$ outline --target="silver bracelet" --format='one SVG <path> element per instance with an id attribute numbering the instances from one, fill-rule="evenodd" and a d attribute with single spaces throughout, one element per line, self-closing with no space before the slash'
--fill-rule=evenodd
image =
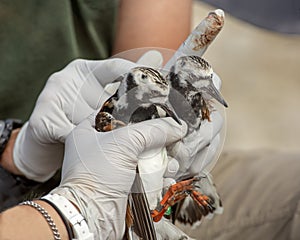
<path id="1" fill-rule="evenodd" d="M 53 220 L 46 210 L 40 205 L 38 203 L 31 201 L 26 201 L 19 204 L 20 205 L 27 205 L 32 207 L 39 211 L 44 217 L 45 218 L 53 233 L 54 237 L 55 240 L 61 240 L 61 238 L 57 228 Z"/>

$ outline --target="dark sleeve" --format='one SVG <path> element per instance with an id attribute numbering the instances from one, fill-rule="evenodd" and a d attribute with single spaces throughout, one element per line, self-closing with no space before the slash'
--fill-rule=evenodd
<path id="1" fill-rule="evenodd" d="M 58 0 L 44 1 L 28 0 L 25 5 L 23 1 L 0 1 L 0 115 L 0 119 L 7 118 L 20 118 L 24 120 L 28 119 L 32 111 L 35 102 L 45 83 L 51 74 L 63 68 L 71 61 L 77 58 L 96 59 L 103 59 L 110 56 L 113 43 L 118 4 L 118 0 L 91 0 L 87 1 L 77 0 Z"/>

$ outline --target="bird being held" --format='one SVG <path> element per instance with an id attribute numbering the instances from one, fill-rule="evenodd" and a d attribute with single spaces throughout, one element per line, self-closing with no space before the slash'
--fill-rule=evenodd
<path id="1" fill-rule="evenodd" d="M 211 102 L 212 98 L 216 100 L 224 106 L 228 107 L 226 102 L 218 90 L 214 85 L 213 80 L 213 70 L 210 64 L 203 58 L 196 56 L 184 56 L 177 59 L 175 63 L 171 68 L 167 78 L 170 82 L 172 86 L 172 90 L 170 96 L 170 100 L 175 109 L 176 112 L 180 118 L 187 122 L 189 128 L 189 132 L 196 130 L 200 127 L 201 121 L 206 120 L 210 121 L 210 112 L 213 110 Z"/>
<path id="2" fill-rule="evenodd" d="M 181 123 L 169 102 L 168 98 L 170 90 L 170 84 L 159 72 L 154 69 L 147 67 L 136 67 L 124 76 L 119 79 L 120 85 L 118 89 L 103 105 L 96 117 L 95 124 L 96 131 L 108 131 L 121 126 L 146 120 L 162 117 L 172 117 L 176 122 Z"/>
<path id="3" fill-rule="evenodd" d="M 172 86 L 170 94 L 170 101 L 179 117 L 187 123 L 188 127 L 188 134 L 182 141 L 184 145 L 194 141 L 198 133 L 197 133 L 203 121 L 211 121 L 210 115 L 214 108 L 213 101 L 215 100 L 225 107 L 229 107 L 213 82 L 213 70 L 211 66 L 205 59 L 198 56 L 184 56 L 177 59 L 175 63 L 171 67 L 167 78 L 170 82 Z M 172 214 L 171 216 L 173 223 L 177 220 L 183 223 L 189 223 L 192 225 L 202 220 L 203 216 L 209 216 L 213 213 L 221 214 L 223 210 L 222 203 L 212 180 L 212 178 L 206 171 L 206 169 L 192 169 L 193 174 L 187 170 L 180 175 L 177 181 L 189 179 L 196 177 L 196 181 L 193 183 L 194 187 L 188 197 L 182 199 L 172 207 Z M 191 166 L 193 161 L 200 161 L 196 158 L 184 159 L 180 163 L 180 169 L 189 169 L 188 166 Z M 208 197 L 205 204 L 201 204 L 201 195 Z M 173 156 L 172 149 L 169 153 Z"/>

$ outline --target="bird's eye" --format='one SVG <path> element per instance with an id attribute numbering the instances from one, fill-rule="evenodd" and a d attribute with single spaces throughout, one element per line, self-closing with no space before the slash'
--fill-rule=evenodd
<path id="1" fill-rule="evenodd" d="M 147 75 L 146 74 L 142 74 L 141 77 L 142 79 L 146 79 L 147 77 Z"/>

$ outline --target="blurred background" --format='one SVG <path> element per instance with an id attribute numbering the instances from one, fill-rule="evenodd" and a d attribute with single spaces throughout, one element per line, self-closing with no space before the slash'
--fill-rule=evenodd
<path id="1" fill-rule="evenodd" d="M 253 17 L 254 25 L 238 19 L 225 11 L 225 25 L 222 31 L 209 48 L 204 57 L 211 63 L 215 71 L 222 77 L 222 93 L 229 105 L 226 112 L 227 120 L 227 133 L 224 146 L 224 150 L 240 149 L 244 150 L 261 149 L 278 149 L 284 151 L 299 151 L 300 141 L 300 41 L 300 35 L 282 33 L 285 29 L 290 32 L 293 26 L 283 26 L 283 31 L 278 27 L 281 33 L 258 27 L 263 20 L 254 22 L 260 17 Z M 193 1 L 193 24 L 194 28 L 210 11 L 217 8 L 199 1 Z M 269 14 L 265 14 L 265 25 L 276 29 L 276 19 L 268 18 Z M 300 17 L 300 7 L 298 13 L 298 24 Z M 290 16 L 281 16 L 285 19 Z"/>

